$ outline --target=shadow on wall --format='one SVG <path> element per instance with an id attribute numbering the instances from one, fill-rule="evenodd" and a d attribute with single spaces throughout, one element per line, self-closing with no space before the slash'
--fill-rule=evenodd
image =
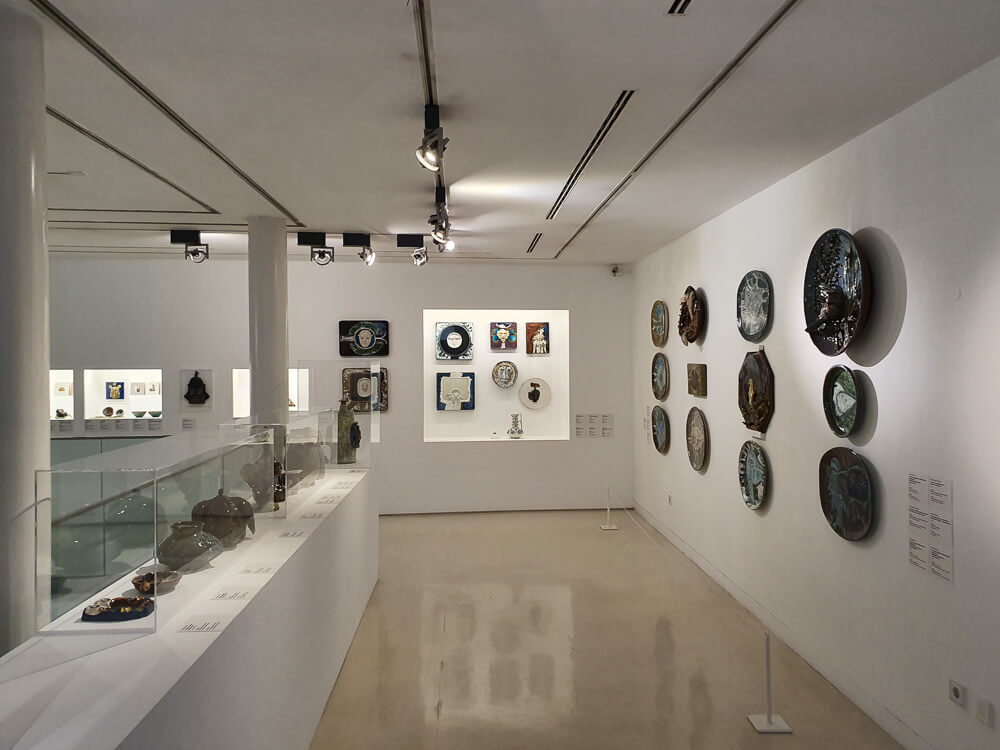
<path id="1" fill-rule="evenodd" d="M 905 315 L 907 299 L 907 285 L 905 267 L 899 250 L 888 235 L 880 229 L 868 226 L 854 234 L 857 245 L 867 257 L 870 267 L 873 285 L 872 303 L 867 323 L 847 352 L 848 357 L 858 365 L 870 367 L 881 362 L 894 346 L 901 331 Z"/>
<path id="2" fill-rule="evenodd" d="M 870 377 L 863 371 L 855 370 L 854 373 L 861 391 L 862 402 L 861 422 L 858 429 L 848 437 L 853 446 L 860 447 L 867 445 L 873 437 L 878 421 L 878 400 L 874 385 Z"/>

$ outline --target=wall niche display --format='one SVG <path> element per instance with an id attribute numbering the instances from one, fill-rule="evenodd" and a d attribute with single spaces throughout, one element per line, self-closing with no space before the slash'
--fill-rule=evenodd
<path id="1" fill-rule="evenodd" d="M 526 378 L 521 387 L 519 393 L 519 397 L 522 404 L 527 408 L 533 410 L 540 410 L 545 408 L 550 403 L 552 396 L 552 392 L 548 383 L 543 378 Z"/>
<path id="2" fill-rule="evenodd" d="M 436 358 L 440 360 L 471 360 L 473 356 L 473 327 L 471 322 L 438 322 L 436 326 Z"/>
<path id="3" fill-rule="evenodd" d="M 689 395 L 693 395 L 699 397 L 707 397 L 707 364 L 693 364 L 689 363 L 687 367 L 688 391 Z"/>
<path id="4" fill-rule="evenodd" d="M 550 353 L 550 327 L 548 322 L 528 322 L 526 327 L 527 355 L 546 355 Z"/>
<path id="5" fill-rule="evenodd" d="M 872 526 L 874 501 L 870 474 L 865 460 L 852 450 L 842 447 L 829 449 L 822 457 L 819 466 L 819 487 L 821 507 L 827 522 L 838 535 L 849 541 L 861 541 L 870 531 Z"/>
<path id="6" fill-rule="evenodd" d="M 372 357 L 385 356 L 389 355 L 389 324 L 387 320 L 340 320 L 339 325 L 339 350 L 342 357 L 370 356 Z"/>
<path id="7" fill-rule="evenodd" d="M 650 317 L 651 338 L 655 347 L 661 348 L 666 345 L 668 328 L 666 304 L 661 300 L 655 300 L 652 306 Z"/>
<path id="8" fill-rule="evenodd" d="M 669 370 L 667 361 L 663 352 L 658 352 L 653 356 L 651 376 L 653 395 L 659 401 L 663 401 L 666 397 L 669 385 Z"/>
<path id="9" fill-rule="evenodd" d="M 162 371 L 158 369 L 102 369 L 98 370 L 83 370 L 84 419 L 112 418 L 157 419 L 162 415 L 163 408 L 161 391 Z M 60 403 L 59 407 L 67 412 L 67 416 L 72 415 L 72 397 L 66 397 L 67 404 Z"/>
<path id="10" fill-rule="evenodd" d="M 491 349 L 497 351 L 509 351 L 517 349 L 517 322 L 491 322 L 490 326 L 491 336 Z"/>
<path id="11" fill-rule="evenodd" d="M 74 410 L 74 387 L 73 383 L 74 377 L 74 370 L 50 370 L 50 419 L 68 420 L 72 418 Z"/>
<path id="12" fill-rule="evenodd" d="M 688 414 L 686 422 L 686 439 L 689 462 L 694 470 L 701 471 L 705 464 L 708 452 L 708 432 L 707 423 L 703 412 L 698 407 L 692 407 Z"/>
<path id="13" fill-rule="evenodd" d="M 373 407 L 371 399 L 373 393 L 378 393 L 378 399 L 374 406 L 375 411 L 387 412 L 389 403 L 389 386 L 387 369 L 381 367 L 378 374 L 374 374 L 367 368 L 343 368 L 342 373 L 342 399 L 346 404 L 347 408 L 356 413 L 369 413 Z"/>
<path id="14" fill-rule="evenodd" d="M 289 368 L 288 382 L 289 386 L 288 407 L 290 412 L 302 412 L 309 411 L 310 373 L 309 368 Z M 249 368 L 233 368 L 232 375 L 233 419 L 250 418 L 251 404 L 251 381 Z M 335 380 L 331 387 L 336 388 Z"/>
<path id="15" fill-rule="evenodd" d="M 502 360 L 493 367 L 492 374 L 493 381 L 499 388 L 509 388 L 514 385 L 518 377 L 518 370 L 516 366 L 512 361 L 506 360 Z"/>
<path id="16" fill-rule="evenodd" d="M 655 405 L 651 412 L 651 428 L 653 443 L 657 451 L 662 454 L 666 454 L 669 447 L 669 422 L 665 412 L 659 405 Z"/>
<path id="17" fill-rule="evenodd" d="M 437 377 L 437 410 L 442 411 L 469 411 L 475 409 L 475 372 L 438 372 Z"/>
<path id="18" fill-rule="evenodd" d="M 827 422 L 833 433 L 839 437 L 846 437 L 853 433 L 861 420 L 863 407 L 860 384 L 855 373 L 845 366 L 837 365 L 830 369 L 825 378 L 823 388 L 823 406 Z"/>
<path id="19" fill-rule="evenodd" d="M 823 233 L 813 246 L 807 264 L 803 294 L 806 328 L 815 346 L 824 354 L 831 356 L 844 353 L 867 321 L 872 291 L 872 283 L 867 259 L 857 246 L 851 234 L 842 229 L 832 229 Z"/>
<path id="20" fill-rule="evenodd" d="M 752 270 L 745 275 L 738 286 L 736 306 L 737 310 L 737 324 L 739 332 L 746 341 L 756 342 L 760 340 L 766 335 L 771 321 L 771 301 L 773 290 L 769 276 L 761 270 Z"/>
<path id="21" fill-rule="evenodd" d="M 766 497 L 769 480 L 769 470 L 766 455 L 761 447 L 755 441 L 746 441 L 741 448 L 738 463 L 738 474 L 742 498 L 747 507 L 752 510 L 756 510 L 761 507 Z"/>
<path id="22" fill-rule="evenodd" d="M 744 424 L 749 430 L 765 433 L 774 412 L 774 383 L 773 372 L 763 351 L 747 353 L 739 374 L 738 385 L 738 401 Z"/>
<path id="23" fill-rule="evenodd" d="M 704 322 L 704 304 L 697 292 L 692 286 L 687 286 L 681 300 L 678 321 L 678 331 L 682 342 L 685 346 L 696 341 L 701 334 Z"/>

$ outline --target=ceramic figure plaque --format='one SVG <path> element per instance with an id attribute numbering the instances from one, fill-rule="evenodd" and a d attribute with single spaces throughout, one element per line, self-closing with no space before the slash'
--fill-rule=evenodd
<path id="1" fill-rule="evenodd" d="M 774 411 L 774 381 L 773 374 L 764 351 L 749 352 L 745 358 L 738 378 L 738 402 L 745 426 L 752 431 L 765 433 Z"/>
<path id="2" fill-rule="evenodd" d="M 514 385 L 518 376 L 518 370 L 516 366 L 512 361 L 504 360 L 497 363 L 494 367 L 492 373 L 492 378 L 495 384 L 502 388 L 508 388 Z"/>
<path id="3" fill-rule="evenodd" d="M 530 322 L 526 324 L 526 329 L 527 355 L 546 355 L 550 353 L 550 331 L 548 322 Z"/>
<path id="4" fill-rule="evenodd" d="M 387 320 L 340 320 L 339 325 L 339 346 L 340 356 L 347 357 L 369 356 L 374 357 L 387 356 L 389 352 L 389 324 Z"/>
<path id="5" fill-rule="evenodd" d="M 682 297 L 678 322 L 678 331 L 682 342 L 685 346 L 696 341 L 701 334 L 704 322 L 704 304 L 698 293 L 692 286 L 688 286 Z"/>
<path id="6" fill-rule="evenodd" d="M 737 292 L 737 323 L 738 329 L 743 338 L 749 341 L 755 342 L 761 340 L 765 336 L 771 320 L 771 308 L 772 286 L 769 276 L 762 271 L 754 270 L 747 273 L 740 282 Z"/>
<path id="7" fill-rule="evenodd" d="M 690 362 L 687 366 L 688 388 L 688 394 L 701 397 L 707 397 L 707 364 L 691 364 Z"/>
<path id="8" fill-rule="evenodd" d="M 475 406 L 475 372 L 438 372 L 436 376 L 437 388 L 437 409 L 441 411 L 450 411 L 473 410 Z"/>
<path id="9" fill-rule="evenodd" d="M 473 357 L 472 322 L 439 322 L 435 324 L 436 348 L 436 358 L 440 360 L 471 360 Z"/>
<path id="10" fill-rule="evenodd" d="M 131 384 L 130 393 L 133 395 L 145 395 L 147 390 L 146 383 L 139 383 L 135 382 Z"/>
<path id="11" fill-rule="evenodd" d="M 107 381 L 105 391 L 107 400 L 124 400 L 125 396 L 125 383 L 121 381 Z"/>
<path id="12" fill-rule="evenodd" d="M 381 367 L 378 374 L 374 374 L 367 368 L 343 368 L 342 373 L 342 399 L 346 402 L 347 408 L 358 413 L 367 413 L 373 410 L 372 394 L 377 393 L 378 397 L 374 407 L 375 411 L 385 412 L 388 408 L 389 402 L 389 387 L 387 369 Z"/>
<path id="13" fill-rule="evenodd" d="M 491 336 L 491 349 L 495 351 L 512 351 L 517 349 L 517 322 L 494 322 L 490 324 Z"/>

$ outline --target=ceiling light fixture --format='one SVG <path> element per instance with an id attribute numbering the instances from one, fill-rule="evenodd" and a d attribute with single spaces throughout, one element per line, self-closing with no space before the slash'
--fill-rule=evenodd
<path id="1" fill-rule="evenodd" d="M 418 234 L 397 234 L 397 248 L 408 249 L 412 250 L 411 255 L 414 265 L 419 266 L 426 264 L 428 257 L 424 235 Z"/>
<path id="2" fill-rule="evenodd" d="M 427 169 L 433 172 L 439 172 L 443 159 L 443 155 L 449 139 L 443 137 L 443 129 L 440 125 L 439 110 L 437 105 L 427 104 L 425 108 L 424 116 L 425 124 L 423 137 L 420 145 L 415 153 L 418 162 Z"/>
<path id="3" fill-rule="evenodd" d="M 376 259 L 376 255 L 371 245 L 371 235 L 366 233 L 349 233 L 345 232 L 343 235 L 343 241 L 344 247 L 359 247 L 358 257 L 368 266 L 372 266 Z"/>
<path id="4" fill-rule="evenodd" d="M 209 258 L 209 244 L 201 242 L 200 234 L 200 230 L 170 230 L 170 240 L 171 244 L 183 244 L 185 247 L 184 258 L 195 263 L 201 263 Z"/>
<path id="5" fill-rule="evenodd" d="M 327 238 L 325 232 L 297 232 L 297 246 L 310 246 L 310 260 L 318 265 L 323 266 L 330 264 L 335 261 L 334 249 L 327 245 Z"/>
<path id="6" fill-rule="evenodd" d="M 418 267 L 426 264 L 428 260 L 428 256 L 426 248 L 422 247 L 413 250 L 412 254 L 413 264 Z"/>

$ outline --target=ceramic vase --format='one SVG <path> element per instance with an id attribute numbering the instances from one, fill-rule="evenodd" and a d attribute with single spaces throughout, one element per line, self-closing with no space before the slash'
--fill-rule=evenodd
<path id="1" fill-rule="evenodd" d="M 338 464 L 346 464 L 355 463 L 357 459 L 356 453 L 361 441 L 361 429 L 355 419 L 353 411 L 348 408 L 346 400 L 341 400 L 338 415 L 338 435 L 337 448 Z"/>
<path id="2" fill-rule="evenodd" d="M 207 567 L 212 560 L 223 552 L 223 545 L 217 538 L 203 531 L 201 523 L 192 521 L 182 521 L 171 524 L 172 534 L 160 544 L 157 550 L 158 561 L 172 570 L 183 572 L 191 572 Z"/>
<path id="3" fill-rule="evenodd" d="M 511 416 L 511 427 L 507 430 L 508 437 L 514 439 L 521 438 L 523 434 L 522 419 L 522 415 L 519 413 L 513 413 Z"/>

